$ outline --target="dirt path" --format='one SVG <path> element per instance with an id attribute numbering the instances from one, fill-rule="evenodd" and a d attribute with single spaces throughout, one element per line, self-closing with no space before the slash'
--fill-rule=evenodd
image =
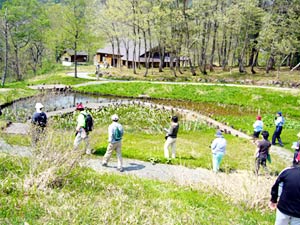
<path id="1" fill-rule="evenodd" d="M 255 177 L 253 172 L 249 171 L 237 171 L 228 174 L 224 173 L 215 174 L 210 170 L 199 168 L 192 169 L 179 165 L 158 164 L 132 159 L 123 159 L 124 171 L 121 173 L 116 170 L 117 164 L 115 157 L 112 158 L 107 167 L 102 167 L 102 156 L 96 159 L 92 159 L 87 155 L 80 161 L 80 166 L 84 167 L 88 167 L 98 172 L 103 174 L 107 173 L 112 174 L 117 174 L 130 177 L 135 177 L 143 179 L 157 180 L 163 182 L 171 182 L 178 185 L 192 187 L 195 189 L 204 190 L 208 187 L 213 190 L 226 196 L 237 202 L 244 200 L 249 207 L 257 206 L 259 204 L 264 204 L 268 201 L 270 188 L 275 179 L 273 176 L 269 179 L 264 176 Z M 24 157 L 30 157 L 31 153 L 30 148 L 26 147 L 8 145 L 4 141 L 0 139 L 0 152 L 6 154 L 18 155 Z"/>

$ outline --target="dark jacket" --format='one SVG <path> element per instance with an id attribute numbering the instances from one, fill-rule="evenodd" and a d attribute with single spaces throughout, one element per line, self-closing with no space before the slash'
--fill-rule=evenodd
<path id="1" fill-rule="evenodd" d="M 271 147 L 271 143 L 268 140 L 264 139 L 258 142 L 258 150 L 259 148 L 258 154 L 259 152 L 258 158 L 267 159 L 267 157 L 269 153 L 269 148 Z"/>
<path id="2" fill-rule="evenodd" d="M 271 202 L 276 203 L 278 198 L 278 188 L 280 183 L 284 184 L 283 185 L 282 193 L 281 193 L 277 207 L 281 212 L 287 215 L 294 217 L 300 218 L 300 166 L 298 165 L 288 168 L 287 168 L 281 172 L 271 190 Z"/>
<path id="3" fill-rule="evenodd" d="M 179 124 L 177 123 L 172 123 L 168 133 L 167 135 L 168 137 L 177 138 L 177 134 L 179 129 Z"/>
<path id="4" fill-rule="evenodd" d="M 47 117 L 45 113 L 43 112 L 35 112 L 32 118 L 32 123 L 41 127 L 46 127 L 47 123 Z"/>

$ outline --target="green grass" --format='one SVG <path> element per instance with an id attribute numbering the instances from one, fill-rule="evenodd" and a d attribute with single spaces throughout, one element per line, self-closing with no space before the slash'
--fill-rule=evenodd
<path id="1" fill-rule="evenodd" d="M 19 185 L 23 178 L 28 172 L 28 160 L 2 156 L 0 160 L 0 178 L 14 182 L 13 189 L 1 188 L 0 192 L 1 198 L 0 223 L 19 224 L 26 222 L 30 224 L 221 224 L 273 224 L 275 214 L 268 212 L 263 213 L 254 209 L 247 209 L 241 204 L 233 204 L 229 199 L 210 189 L 197 190 L 189 187 L 181 187 L 173 184 L 124 176 L 107 174 L 99 174 L 89 169 L 77 168 L 65 180 L 64 187 L 51 189 L 45 192 L 37 191 L 25 192 Z"/>
<path id="2" fill-rule="evenodd" d="M 162 163 L 167 163 L 163 155 L 163 147 L 165 141 L 163 127 L 169 127 L 171 113 L 167 111 L 157 110 L 153 108 L 130 106 L 121 106 L 119 107 L 110 107 L 99 110 L 94 110 L 90 112 L 93 116 L 95 121 L 95 128 L 90 134 L 90 139 L 93 147 L 96 151 L 96 158 L 105 154 L 107 143 L 107 127 L 111 123 L 110 116 L 115 113 L 119 114 L 120 122 L 124 127 L 125 133 L 123 143 L 123 156 L 127 158 L 139 159 L 145 161 L 149 161 L 154 158 Z M 180 128 L 177 143 L 177 159 L 172 160 L 172 164 L 181 165 L 194 168 L 199 167 L 211 169 L 211 151 L 209 147 L 214 138 L 215 129 L 209 127 L 200 121 L 187 121 L 179 115 Z M 224 158 L 221 169 L 226 172 L 237 170 L 254 170 L 254 153 L 257 147 L 247 140 L 229 135 L 224 135 L 228 142 L 227 153 Z M 58 132 L 72 135 L 76 122 L 76 115 L 73 114 L 62 117 L 55 117 L 53 122 L 55 129 L 64 130 Z M 273 164 L 269 165 L 273 173 L 277 173 L 286 166 L 286 162 L 274 155 Z"/>
<path id="3" fill-rule="evenodd" d="M 162 103 L 176 106 L 180 105 L 186 108 L 194 109 L 222 122 L 233 126 L 238 129 L 241 129 L 250 135 L 253 131 L 252 124 L 254 123 L 256 115 L 260 113 L 266 125 L 265 128 L 272 134 L 274 127 L 273 120 L 277 111 L 282 111 L 286 120 L 286 124 L 282 135 L 283 143 L 289 145 L 294 141 L 300 127 L 298 119 L 300 116 L 300 111 L 296 108 L 300 106 L 299 97 L 299 93 L 293 93 L 286 91 L 280 91 L 257 88 L 218 86 L 211 85 L 207 86 L 199 86 L 187 84 L 183 85 L 169 84 L 159 84 L 139 82 L 131 83 L 109 83 L 98 85 L 93 85 L 76 88 L 76 90 L 86 92 L 104 94 L 112 94 L 120 96 L 133 97 L 137 97 L 143 94 L 158 99 L 162 98 L 166 99 L 170 99 L 174 101 L 164 101 Z M 179 103 L 177 100 L 185 101 Z"/>
<path id="4" fill-rule="evenodd" d="M 4 92 L 1 92 L 1 89 L 0 92 L 0 105 L 7 103 L 13 102 L 15 100 L 22 98 L 33 96 L 38 93 L 36 92 L 38 91 L 28 89 L 24 89 L 14 88 L 15 89 L 11 89 Z"/>
<path id="5" fill-rule="evenodd" d="M 136 70 L 137 74 L 134 74 L 132 69 L 128 69 L 124 67 L 121 69 L 117 68 L 101 69 L 101 71 L 110 74 L 103 77 L 119 80 L 142 80 L 155 81 L 153 80 L 162 81 L 174 81 L 176 82 L 181 81 L 192 82 L 196 82 L 200 80 L 204 82 L 231 83 L 246 83 L 250 81 L 257 82 L 262 82 L 268 84 L 270 81 L 293 82 L 299 81 L 299 71 L 290 72 L 290 68 L 282 67 L 281 70 L 278 75 L 277 71 L 271 71 L 266 75 L 265 68 L 261 67 L 259 68 L 255 68 L 256 74 L 251 74 L 251 68 L 246 67 L 246 73 L 240 74 L 238 68 L 232 68 L 229 70 L 223 71 L 221 67 L 215 67 L 213 72 L 208 71 L 208 75 L 204 75 L 196 68 L 197 76 L 192 76 L 189 68 L 187 67 L 181 68 L 182 74 L 177 71 L 177 77 L 174 76 L 172 71 L 168 68 L 164 68 L 163 72 L 159 72 L 158 68 L 150 69 L 148 75 L 144 78 L 145 68 L 138 69 Z M 94 67 L 91 67 L 90 71 L 94 71 Z"/>

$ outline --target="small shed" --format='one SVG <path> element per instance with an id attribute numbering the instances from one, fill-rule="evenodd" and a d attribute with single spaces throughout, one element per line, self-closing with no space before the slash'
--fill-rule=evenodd
<path id="1" fill-rule="evenodd" d="M 75 54 L 74 50 L 65 50 L 62 55 L 61 57 L 61 61 L 64 62 L 75 62 Z M 88 62 L 88 53 L 84 51 L 78 51 L 76 55 L 77 62 L 85 63 Z"/>

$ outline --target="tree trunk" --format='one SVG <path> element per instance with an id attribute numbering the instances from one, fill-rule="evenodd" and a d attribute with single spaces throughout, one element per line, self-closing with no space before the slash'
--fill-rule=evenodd
<path id="1" fill-rule="evenodd" d="M 192 63 L 192 61 L 190 58 L 188 59 L 190 68 L 192 75 L 192 76 L 196 76 L 196 72 L 194 67 Z"/>
<path id="2" fill-rule="evenodd" d="M 268 61 L 266 69 L 266 73 L 270 73 L 268 72 L 272 69 L 274 69 L 275 61 L 273 54 L 271 52 L 271 54 Z"/>
<path id="3" fill-rule="evenodd" d="M 243 63 L 243 58 L 242 60 L 241 55 L 238 59 L 239 69 L 239 73 L 245 73 L 245 69 Z"/>
<path id="4" fill-rule="evenodd" d="M 173 62 L 174 60 L 174 58 L 173 53 L 170 53 L 170 68 L 173 73 L 174 76 L 177 77 L 176 71 L 175 71 Z"/>
<path id="5" fill-rule="evenodd" d="M 165 54 L 164 47 L 159 47 L 159 56 L 160 60 L 159 67 L 159 72 L 163 72 L 164 62 L 165 58 Z"/>
<path id="6" fill-rule="evenodd" d="M 256 53 L 255 53 L 253 61 L 251 65 L 251 70 L 252 74 L 255 74 L 256 73 L 254 69 L 254 68 L 257 64 L 258 57 L 259 53 L 257 50 Z"/>
<path id="7" fill-rule="evenodd" d="M 218 23 L 216 19 L 215 19 L 214 23 L 213 27 L 214 25 L 213 36 L 212 47 L 210 61 L 210 70 L 211 72 L 215 70 L 213 68 L 214 58 L 215 50 L 217 33 L 218 25 Z M 214 11 L 217 11 L 218 7 L 218 5 L 219 1 L 217 0 L 216 3 L 215 8 L 214 6 Z"/>
<path id="8" fill-rule="evenodd" d="M 15 57 L 16 59 L 15 66 L 17 78 L 18 81 L 21 81 L 22 80 L 22 76 L 20 70 L 19 54 L 19 50 L 17 46 L 13 47 L 15 48 Z"/>
<path id="9" fill-rule="evenodd" d="M 1 82 L 1 86 L 4 87 L 7 75 L 8 75 L 8 53 L 9 49 L 8 38 L 8 29 L 7 12 L 7 7 L 5 10 L 5 26 L 4 30 L 5 44 L 5 48 L 4 63 L 4 67 L 3 76 Z"/>
<path id="10" fill-rule="evenodd" d="M 74 77 L 77 78 L 77 43 L 75 40 L 74 47 L 74 62 L 75 68 Z"/>
<path id="11" fill-rule="evenodd" d="M 117 44 L 117 68 L 118 66 L 121 70 L 121 61 L 120 54 L 121 56 L 120 46 L 120 42 L 119 38 L 116 38 Z"/>
<path id="12" fill-rule="evenodd" d="M 141 53 L 141 43 L 140 32 L 140 28 L 138 28 L 138 38 L 139 36 L 138 43 L 138 68 L 140 71 L 141 67 L 140 57 Z M 145 51 L 146 53 L 146 48 Z"/>
<path id="13" fill-rule="evenodd" d="M 218 27 L 217 22 L 216 20 L 214 23 L 214 31 L 213 36 L 212 47 L 210 61 L 210 70 L 211 72 L 215 70 L 213 68 L 214 58 L 216 42 L 217 31 Z"/>
<path id="14" fill-rule="evenodd" d="M 147 46 L 146 33 L 147 32 L 143 31 L 144 44 L 145 52 L 144 59 L 145 57 L 145 70 L 146 68 L 144 75 L 145 78 L 148 74 L 149 65 L 148 58 L 148 54 L 146 48 L 147 50 Z"/>

